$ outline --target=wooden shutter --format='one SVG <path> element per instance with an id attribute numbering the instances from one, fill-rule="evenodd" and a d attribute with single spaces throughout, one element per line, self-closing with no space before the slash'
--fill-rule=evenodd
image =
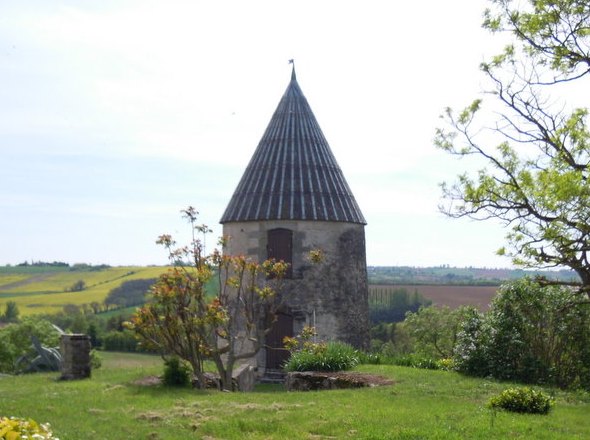
<path id="1" fill-rule="evenodd" d="M 274 259 L 278 261 L 283 261 L 289 264 L 289 267 L 287 271 L 286 278 L 292 278 L 292 267 L 293 263 L 292 240 L 293 233 L 291 230 L 279 228 L 279 229 L 268 230 L 267 241 L 267 255 L 269 259 Z"/>

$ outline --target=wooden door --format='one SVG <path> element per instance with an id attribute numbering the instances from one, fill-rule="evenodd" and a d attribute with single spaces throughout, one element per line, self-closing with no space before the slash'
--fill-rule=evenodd
<path id="1" fill-rule="evenodd" d="M 291 314 L 283 313 L 278 313 L 277 318 L 266 337 L 266 369 L 281 369 L 288 359 L 289 357 L 289 352 L 284 348 L 283 339 L 285 336 L 293 337 L 293 317 Z"/>

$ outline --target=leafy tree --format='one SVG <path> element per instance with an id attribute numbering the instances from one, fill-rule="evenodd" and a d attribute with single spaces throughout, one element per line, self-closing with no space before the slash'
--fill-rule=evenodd
<path id="1" fill-rule="evenodd" d="M 588 110 L 584 108 L 570 108 L 550 95 L 569 89 L 585 93 L 590 70 L 590 3 L 585 0 L 530 0 L 519 2 L 508 0 L 490 0 L 491 6 L 485 13 L 483 27 L 494 33 L 512 34 L 512 43 L 499 55 L 481 65 L 481 70 L 489 81 L 491 102 L 478 99 L 458 114 L 447 108 L 443 117 L 448 128 L 437 129 L 435 141 L 438 147 L 459 157 L 476 156 L 486 164 L 476 175 L 462 174 L 453 185 L 443 184 L 443 193 L 449 203 L 441 209 L 451 217 L 469 217 L 477 219 L 497 219 L 510 228 L 507 234 L 507 247 L 499 250 L 500 254 L 510 255 L 515 263 L 524 267 L 570 267 L 581 279 L 568 282 L 590 297 L 590 267 L 588 256 L 590 249 L 590 184 L 590 133 L 588 129 Z"/>
<path id="2" fill-rule="evenodd" d="M 141 347 L 138 347 L 138 342 L 134 332 L 127 330 L 121 331 L 111 330 L 102 335 L 102 346 L 104 350 L 109 351 L 135 352 L 140 351 L 150 351 L 148 350 L 141 350 Z"/>
<path id="3" fill-rule="evenodd" d="M 83 280 L 78 280 L 70 286 L 67 290 L 67 291 L 74 292 L 79 292 L 85 290 L 87 286 L 85 281 Z"/>
<path id="4" fill-rule="evenodd" d="M 427 307 L 422 307 L 415 313 L 408 313 L 403 324 L 407 332 L 411 335 L 413 344 L 413 351 L 417 354 L 435 359 L 446 358 L 451 358 L 453 355 L 458 333 L 464 316 L 469 313 L 474 308 L 466 306 L 451 310 L 448 306 L 440 307 L 431 306 Z"/>
<path id="5" fill-rule="evenodd" d="M 393 323 L 380 323 L 371 329 L 371 351 L 374 353 L 380 353 L 386 356 L 397 356 L 410 354 L 413 350 L 413 340 L 406 327 L 403 322 L 395 322 Z"/>
<path id="6" fill-rule="evenodd" d="M 178 248 L 170 236 L 162 235 L 157 242 L 167 248 L 170 260 L 177 265 L 161 276 L 151 290 L 151 300 L 134 315 L 130 325 L 148 347 L 157 348 L 165 354 L 177 356 L 190 364 L 200 386 L 204 388 L 203 362 L 207 359 L 212 359 L 217 368 L 223 389 L 231 390 L 233 368 L 237 361 L 253 357 L 259 350 L 276 316 L 280 301 L 280 287 L 288 264 L 281 262 L 269 261 L 259 264 L 240 257 L 222 255 L 217 249 L 210 255 L 205 254 L 202 240 L 197 235 L 211 232 L 208 227 L 196 223 L 198 213 L 191 206 L 182 213 L 190 223 L 193 236 L 190 246 Z M 216 276 L 220 287 L 214 296 L 207 293 L 206 286 Z"/>
<path id="7" fill-rule="evenodd" d="M 403 321 L 408 311 L 415 312 L 422 306 L 427 306 L 432 304 L 431 300 L 426 299 L 416 290 L 411 294 L 404 288 L 395 288 L 395 289 L 379 287 L 371 287 L 369 294 L 369 317 L 371 322 L 375 324 L 382 322 L 398 322 Z"/>
<path id="8" fill-rule="evenodd" d="M 102 341 L 100 340 L 98 335 L 99 333 L 98 327 L 96 323 L 92 322 L 88 324 L 88 325 L 86 333 L 90 338 L 91 345 L 94 349 L 95 348 L 100 346 Z"/>
<path id="9" fill-rule="evenodd" d="M 100 312 L 101 308 L 101 307 L 100 303 L 94 301 L 90 303 L 90 306 L 94 314 L 98 314 Z"/>

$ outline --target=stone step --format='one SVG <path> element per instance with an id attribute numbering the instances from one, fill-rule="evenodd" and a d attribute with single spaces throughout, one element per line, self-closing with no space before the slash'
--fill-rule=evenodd
<path id="1" fill-rule="evenodd" d="M 265 383 L 284 384 L 286 377 L 286 373 L 282 370 L 267 370 L 264 375 L 260 378 L 259 383 Z"/>

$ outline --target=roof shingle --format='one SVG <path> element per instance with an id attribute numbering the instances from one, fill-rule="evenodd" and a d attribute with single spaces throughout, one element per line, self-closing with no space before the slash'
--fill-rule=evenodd
<path id="1" fill-rule="evenodd" d="M 274 220 L 309 220 L 345 222 L 367 224 L 363 216 L 310 107 L 297 82 L 294 69 L 291 80 L 236 189 L 221 219 L 220 223 L 247 221 Z"/>

